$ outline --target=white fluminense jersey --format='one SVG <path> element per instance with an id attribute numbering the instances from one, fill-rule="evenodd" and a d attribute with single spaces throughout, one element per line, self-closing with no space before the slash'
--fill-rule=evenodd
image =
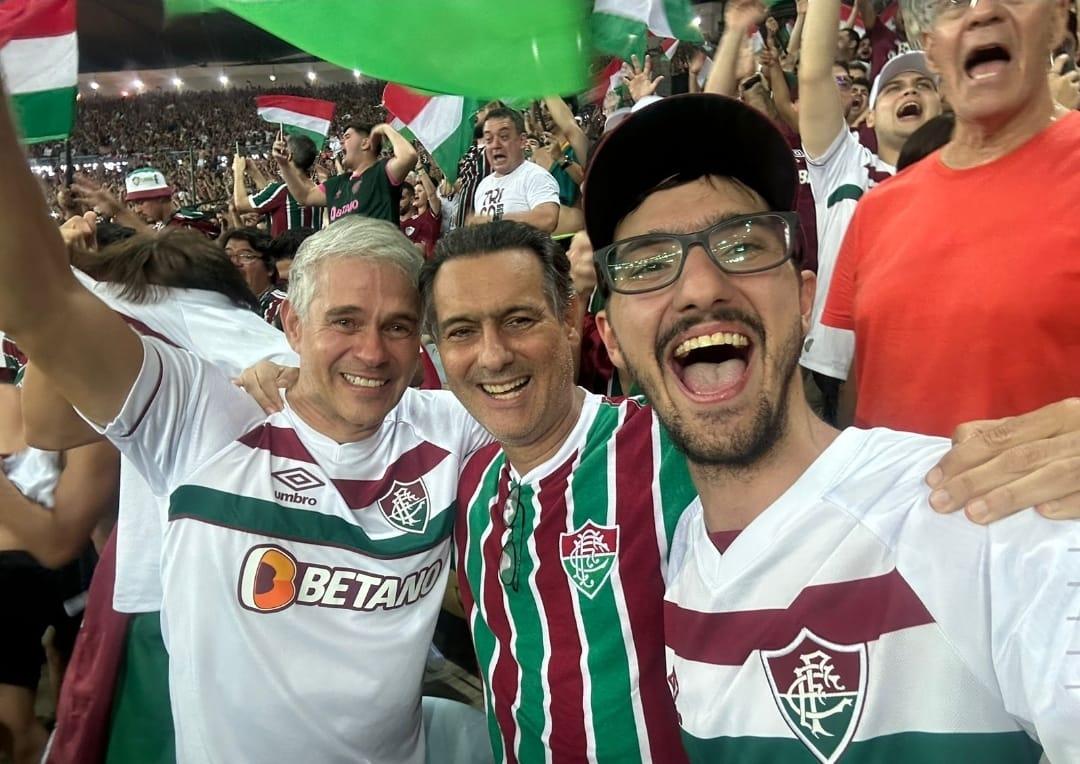
<path id="1" fill-rule="evenodd" d="M 854 213 L 857 202 L 870 188 L 892 176 L 895 170 L 859 142 L 857 135 L 844 127 L 823 156 L 812 158 L 805 150 L 808 176 L 815 203 L 818 240 L 817 288 L 811 316 L 811 323 L 800 360 L 802 366 L 837 379 L 846 379 L 854 353 L 854 332 L 823 325 L 821 320 L 832 276 L 843 240 Z"/>
<path id="2" fill-rule="evenodd" d="M 836 762 L 1038 762 L 1042 747 L 1051 763 L 1080 762 L 1080 659 L 1075 655 L 1080 646 L 1080 521 L 1051 522 L 1028 510 L 984 528 L 959 515 L 940 515 L 930 509 L 924 477 L 950 444 L 945 440 L 888 431 L 847 429 L 789 489 L 748 526 L 722 555 L 706 533 L 700 502 L 685 513 L 676 532 L 670 557 L 665 620 L 669 678 L 691 761 L 830 763 Z"/>
<path id="3" fill-rule="evenodd" d="M 179 762 L 277 761 L 423 763 L 420 704 L 422 674 L 445 583 L 459 469 L 466 455 L 490 440 L 449 393 L 408 390 L 377 432 L 361 442 L 339 444 L 308 426 L 288 407 L 269 418 L 219 370 L 194 356 L 153 339 L 144 339 L 145 357 L 141 373 L 118 417 L 105 432 L 133 462 L 156 493 L 171 496 L 162 561 L 162 626 L 170 655 L 169 676 Z"/>

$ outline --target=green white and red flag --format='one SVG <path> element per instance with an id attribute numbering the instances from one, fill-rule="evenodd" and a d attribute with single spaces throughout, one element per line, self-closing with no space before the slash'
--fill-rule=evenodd
<path id="1" fill-rule="evenodd" d="M 473 130 L 472 117 L 477 110 L 477 101 L 460 96 L 424 94 L 396 84 L 388 84 L 384 90 L 383 105 L 394 118 L 391 124 L 402 133 L 411 135 L 422 144 L 442 171 L 447 180 L 452 183 L 456 180 L 458 162 L 473 143 Z"/>
<path id="2" fill-rule="evenodd" d="M 282 125 L 286 135 L 305 135 L 313 140 L 316 146 L 321 149 L 329 133 L 335 110 L 335 104 L 330 101 L 287 95 L 256 96 L 256 104 L 259 117 L 268 122 Z"/>

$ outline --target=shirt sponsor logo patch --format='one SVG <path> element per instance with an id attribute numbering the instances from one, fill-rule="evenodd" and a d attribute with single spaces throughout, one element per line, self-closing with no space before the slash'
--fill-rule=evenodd
<path id="1" fill-rule="evenodd" d="M 590 520 L 570 533 L 560 533 L 560 556 L 565 570 L 572 584 L 583 594 L 592 599 L 609 578 L 618 553 L 619 537 L 619 526 L 606 527 L 597 525 Z"/>
<path id="2" fill-rule="evenodd" d="M 241 567 L 237 590 L 239 602 L 247 610 L 259 613 L 272 613 L 284 610 L 294 605 L 348 609 L 362 611 L 390 610 L 413 604 L 432 591 L 439 579 L 443 564 L 441 559 L 402 578 L 381 575 L 357 569 L 329 567 L 300 561 L 286 549 L 276 545 L 259 545 L 248 550 Z"/>
<path id="3" fill-rule="evenodd" d="M 399 530 L 409 533 L 424 534 L 430 517 L 430 508 L 427 491 L 421 477 L 411 482 L 405 483 L 395 480 L 386 494 L 378 500 L 378 506 L 389 523 Z"/>
<path id="4" fill-rule="evenodd" d="M 783 719 L 796 736 L 822 764 L 835 764 L 850 744 L 861 716 L 867 683 L 867 653 L 865 643 L 842 645 L 829 642 L 804 627 L 790 644 L 778 650 L 761 650 L 761 659 L 775 701 Z"/>

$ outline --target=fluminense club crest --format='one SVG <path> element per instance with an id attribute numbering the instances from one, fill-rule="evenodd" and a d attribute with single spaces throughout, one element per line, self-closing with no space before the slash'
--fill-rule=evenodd
<path id="1" fill-rule="evenodd" d="M 422 478 L 418 478 L 410 483 L 402 483 L 395 480 L 387 493 L 378 500 L 378 506 L 389 523 L 403 532 L 421 534 L 425 532 L 430 515 L 428 496 Z"/>
<path id="2" fill-rule="evenodd" d="M 578 590 L 591 599 L 603 586 L 609 577 L 618 553 L 619 529 L 618 525 L 610 527 L 600 526 L 590 520 L 570 533 L 560 533 L 560 556 L 565 570 L 570 580 Z"/>
<path id="3" fill-rule="evenodd" d="M 865 644 L 840 645 L 821 638 L 804 627 L 795 639 L 786 647 L 773 651 L 761 650 L 761 659 L 780 713 L 791 730 L 822 764 L 835 764 L 850 744 L 861 716 L 867 686 L 867 653 Z"/>

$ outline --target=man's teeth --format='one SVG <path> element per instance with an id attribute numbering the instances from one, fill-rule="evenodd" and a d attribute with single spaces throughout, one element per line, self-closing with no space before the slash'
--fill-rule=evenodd
<path id="1" fill-rule="evenodd" d="M 495 395 L 507 393 L 524 386 L 528 381 L 528 377 L 524 377 L 507 383 L 497 384 L 482 384 L 481 386 L 485 392 Z"/>
<path id="2" fill-rule="evenodd" d="M 674 354 L 677 359 L 685 356 L 694 349 L 723 345 L 731 345 L 737 347 L 745 347 L 749 345 L 749 338 L 739 333 L 719 332 L 713 334 L 691 338 L 683 342 L 675 349 Z"/>
<path id="3" fill-rule="evenodd" d="M 350 384 L 356 386 L 370 388 L 376 388 L 384 385 L 389 381 L 384 379 L 375 379 L 344 373 L 342 373 L 342 377 Z"/>

